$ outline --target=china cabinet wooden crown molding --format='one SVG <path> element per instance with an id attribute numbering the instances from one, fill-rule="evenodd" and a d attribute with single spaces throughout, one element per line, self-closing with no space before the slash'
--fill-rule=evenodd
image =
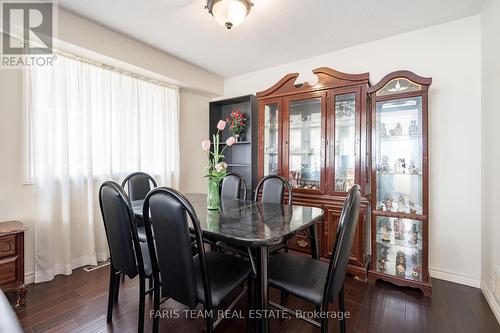
<path id="1" fill-rule="evenodd" d="M 319 207 L 325 210 L 325 217 L 318 229 L 321 257 L 327 259 L 331 256 L 333 243 L 343 203 L 347 192 L 353 184 L 360 184 L 363 195 L 370 191 L 368 184 L 370 176 L 368 164 L 367 91 L 369 84 L 369 74 L 348 74 L 324 67 L 313 70 L 317 78 L 316 84 L 297 83 L 298 73 L 288 74 L 270 88 L 256 94 L 259 106 L 258 155 L 258 172 L 259 178 L 272 174 L 278 174 L 288 179 L 293 187 L 294 195 L 294 203 Z M 349 264 L 348 271 L 362 279 L 366 279 L 369 260 L 365 222 L 368 202 L 364 199 Z M 310 252 L 310 242 L 308 236 L 300 235 L 289 241 L 289 248 L 302 252 Z"/>
<path id="2" fill-rule="evenodd" d="M 409 71 L 398 71 L 389 74 L 373 87 L 368 88 L 371 104 L 372 159 L 371 192 L 371 228 L 372 260 L 369 273 L 370 279 L 382 279 L 401 286 L 408 286 L 421 289 L 426 295 L 430 295 L 432 290 L 429 276 L 428 261 L 428 242 L 429 236 L 428 201 L 428 91 L 432 79 L 419 76 Z"/>

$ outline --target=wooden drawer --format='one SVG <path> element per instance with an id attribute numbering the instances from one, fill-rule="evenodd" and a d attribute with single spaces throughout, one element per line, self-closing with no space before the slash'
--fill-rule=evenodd
<path id="1" fill-rule="evenodd" d="M 8 235 L 10 236 L 5 236 L 0 238 L 0 258 L 11 256 L 15 254 L 16 254 L 16 236 L 14 235 Z"/>
<path id="2" fill-rule="evenodd" d="M 300 234 L 299 234 L 294 237 L 288 241 L 288 247 L 293 250 L 306 253 L 311 253 L 311 247 L 310 240 L 307 236 Z"/>
<path id="3" fill-rule="evenodd" d="M 13 257 L 9 258 L 0 260 L 0 285 L 15 281 L 16 281 L 16 273 L 17 257 Z"/>

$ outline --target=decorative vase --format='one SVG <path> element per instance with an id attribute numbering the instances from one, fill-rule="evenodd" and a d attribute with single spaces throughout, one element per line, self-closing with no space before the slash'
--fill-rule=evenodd
<path id="1" fill-rule="evenodd" d="M 208 183 L 207 205 L 207 210 L 219 210 L 220 205 L 219 186 L 219 182 L 215 180 L 209 180 Z"/>
<path id="2" fill-rule="evenodd" d="M 234 136 L 236 140 L 236 142 L 240 142 L 240 134 L 238 134 L 234 133 Z"/>

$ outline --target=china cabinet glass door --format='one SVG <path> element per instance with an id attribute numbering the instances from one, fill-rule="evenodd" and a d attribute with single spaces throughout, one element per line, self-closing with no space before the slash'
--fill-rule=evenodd
<path id="1" fill-rule="evenodd" d="M 393 100 L 376 102 L 376 143 L 376 184 L 377 210 L 382 211 L 416 214 L 423 214 L 423 194 L 422 187 L 423 183 L 422 164 L 422 96 Z"/>
<path id="2" fill-rule="evenodd" d="M 263 176 L 276 175 L 279 173 L 279 133 L 280 121 L 279 112 L 280 112 L 278 103 L 272 103 L 264 105 L 264 138 L 263 167 Z"/>
<path id="3" fill-rule="evenodd" d="M 432 80 L 404 71 L 390 74 L 374 87 L 372 94 L 372 130 L 373 134 L 372 149 L 373 158 L 372 173 L 374 180 L 372 184 L 372 251 L 374 258 L 372 269 L 376 276 L 393 281 L 400 285 L 416 286 L 428 293 L 430 289 L 428 266 L 428 231 L 427 190 L 427 90 Z M 409 75 L 404 77 L 399 75 Z"/>
<path id="4" fill-rule="evenodd" d="M 335 158 L 334 165 L 334 182 L 333 184 L 334 192 L 348 192 L 351 187 L 355 184 L 356 156 L 356 92 L 333 95 L 334 111 L 334 154 Z"/>
<path id="5" fill-rule="evenodd" d="M 288 123 L 287 134 L 288 176 L 291 186 L 296 189 L 317 191 L 321 190 L 323 167 L 324 160 L 323 147 L 324 129 L 322 115 L 324 111 L 325 96 L 320 96 L 311 98 L 296 100 L 292 100 L 288 102 L 288 106 L 287 119 Z"/>

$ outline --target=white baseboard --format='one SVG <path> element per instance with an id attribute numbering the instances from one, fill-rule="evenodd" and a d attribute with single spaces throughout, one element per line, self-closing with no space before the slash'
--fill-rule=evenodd
<path id="1" fill-rule="evenodd" d="M 29 284 L 34 283 L 35 277 L 35 276 L 34 272 L 29 272 L 25 274 L 25 284 Z"/>
<path id="2" fill-rule="evenodd" d="M 449 271 L 437 269 L 433 269 L 429 269 L 430 276 L 436 278 L 448 281 L 477 288 L 480 288 L 481 284 L 480 279 L 475 278 L 454 273 Z"/>
<path id="3" fill-rule="evenodd" d="M 484 281 L 481 281 L 481 290 L 486 299 L 496 318 L 499 323 L 500 323 L 500 305 L 487 285 Z"/>

